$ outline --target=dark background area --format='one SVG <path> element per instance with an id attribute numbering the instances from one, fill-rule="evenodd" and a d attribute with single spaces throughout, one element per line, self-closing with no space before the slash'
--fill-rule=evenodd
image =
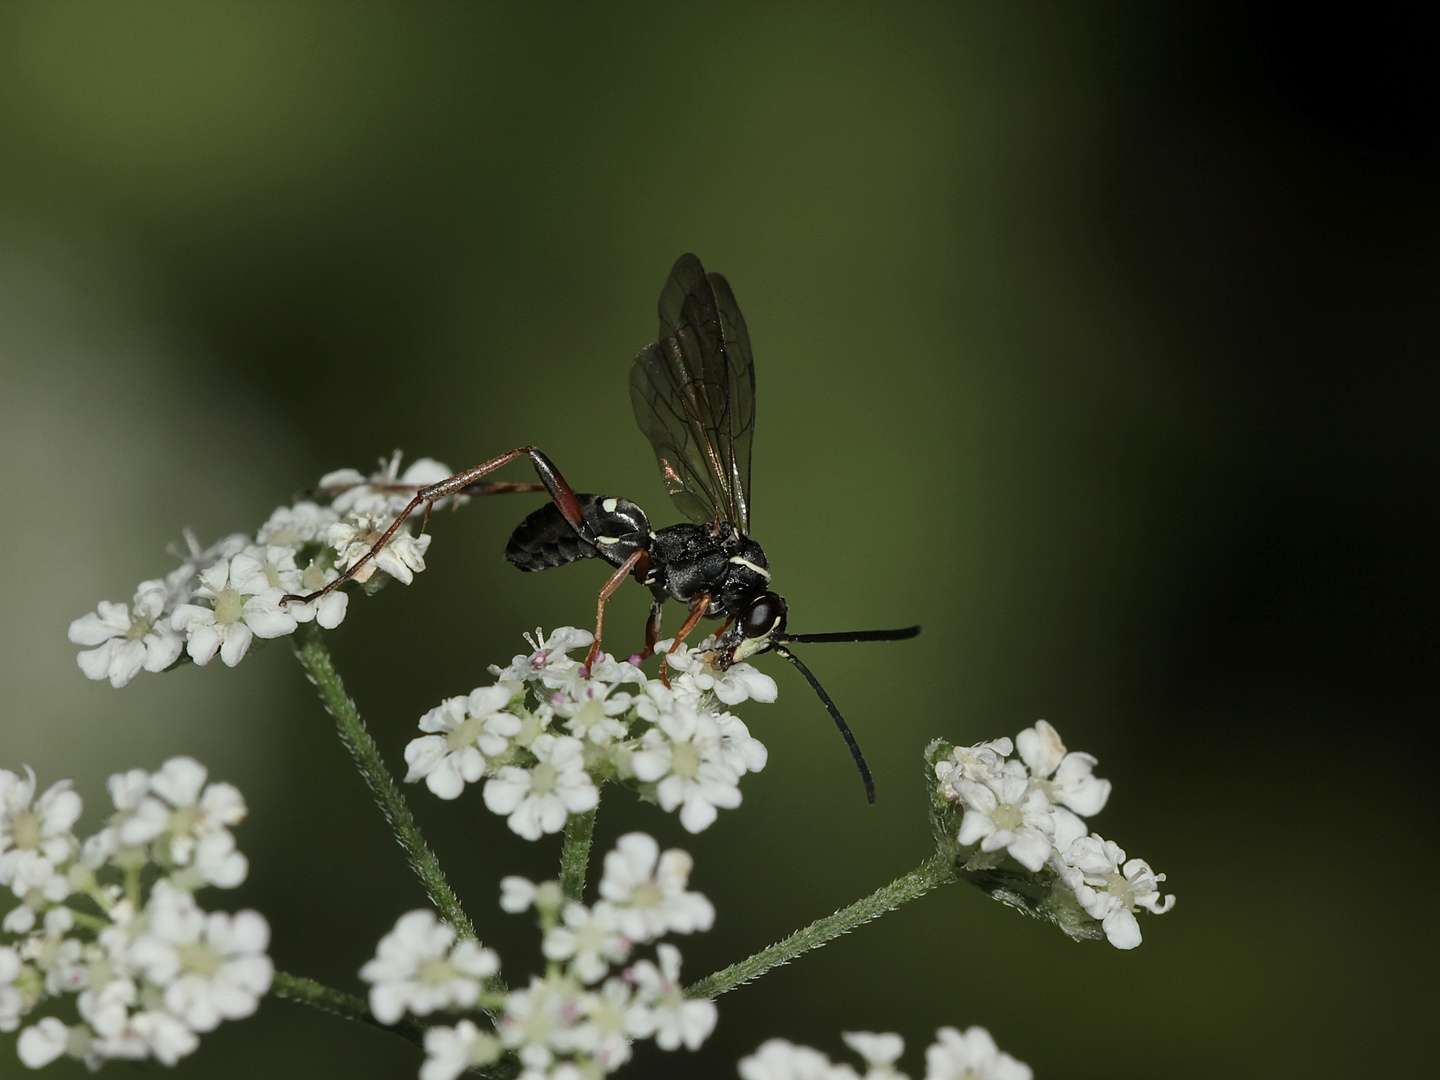
<path id="1" fill-rule="evenodd" d="M 701 836 L 613 791 L 600 810 L 598 843 L 639 827 L 696 855 L 693 883 L 718 905 L 715 931 L 681 942 L 687 978 L 706 974 L 909 870 L 927 853 L 920 751 L 932 737 L 978 742 L 1048 719 L 1116 785 L 1096 828 L 1167 874 L 1180 901 L 1133 953 L 1077 944 L 954 886 L 722 999 L 719 1030 L 699 1056 L 641 1052 L 628 1075 L 733 1076 L 735 1060 L 777 1034 L 843 1055 L 840 1030 L 899 1030 L 913 1075 L 936 1026 L 982 1024 L 1041 1077 L 1403 1074 L 1427 1053 L 1435 890 L 1430 735 L 1435 712 L 1437 228 L 1436 38 L 1421 16 L 1369 6 L 1331 24 L 1250 5 L 392 5 L 8 3 L 0 8 L 0 478 L 11 564 L 0 585 L 3 765 L 76 780 L 98 829 L 107 774 L 189 752 L 247 793 L 248 883 L 201 902 L 266 913 L 279 966 L 359 992 L 358 969 L 399 914 L 423 900 L 283 642 L 243 662 L 141 677 L 121 692 L 80 677 L 67 622 L 174 565 L 163 549 L 191 524 L 208 540 L 249 529 L 324 472 L 404 450 L 461 467 L 533 441 L 580 487 L 634 497 L 660 524 L 675 521 L 629 409 L 627 363 L 655 333 L 654 301 L 674 257 L 689 249 L 730 278 L 750 325 L 760 386 L 752 517 L 798 632 L 923 622 L 913 644 L 812 647 L 805 656 L 848 715 L 878 779 L 879 805 L 867 808 L 845 748 L 798 676 L 772 661 L 781 702 L 741 710 L 772 756 L 734 810 Z M 516 496 L 438 518 L 425 575 L 353 605 L 330 644 L 384 752 L 398 766 L 419 714 L 520 650 L 523 629 L 589 620 L 602 571 L 592 565 L 521 577 L 498 554 L 534 497 Z M 270 1000 L 254 1019 L 222 1026 L 176 1076 L 413 1076 L 421 1056 L 395 1038 Z M 530 971 L 536 934 L 494 906 L 501 875 L 551 876 L 558 842 L 520 842 L 471 793 L 448 805 L 414 789 L 413 806 L 513 985 Z M 615 648 L 640 639 L 646 596 L 627 587 L 611 607 Z M 5 1040 L 0 1075 L 24 1073 Z"/>

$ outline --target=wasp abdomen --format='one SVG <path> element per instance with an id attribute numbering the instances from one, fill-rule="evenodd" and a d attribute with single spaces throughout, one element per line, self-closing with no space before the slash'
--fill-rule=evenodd
<path id="1" fill-rule="evenodd" d="M 566 520 L 556 504 L 550 503 L 530 514 L 512 533 L 505 550 L 505 557 L 523 571 L 537 571 L 588 558 L 600 557 L 618 566 L 638 548 L 648 548 L 651 537 L 647 518 L 638 506 L 628 500 L 590 494 L 576 494 L 582 516 L 582 525 L 578 528 Z"/>

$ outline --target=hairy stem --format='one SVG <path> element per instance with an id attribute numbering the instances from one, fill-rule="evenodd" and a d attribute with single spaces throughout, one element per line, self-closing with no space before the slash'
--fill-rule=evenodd
<path id="1" fill-rule="evenodd" d="M 561 858 L 560 883 L 564 897 L 568 900 L 583 901 L 596 814 L 596 810 L 570 816 L 566 823 Z"/>
<path id="2" fill-rule="evenodd" d="M 374 1017 L 366 1001 L 353 995 L 331 988 L 311 979 L 279 971 L 274 974 L 271 991 L 274 996 L 306 1004 L 321 1010 L 350 1020 L 368 1024 L 393 1033 L 417 1045 L 423 1045 L 425 1027 L 412 1018 L 407 1017 L 392 1025 L 384 1025 Z"/>
<path id="3" fill-rule="evenodd" d="M 385 765 L 377 747 L 366 729 L 353 700 L 347 695 L 317 626 L 312 622 L 301 627 L 297 637 L 296 654 L 327 710 L 335 720 L 342 741 L 350 753 L 408 860 L 441 916 L 463 937 L 475 938 L 474 927 L 442 871 L 435 855 L 422 836 L 398 786 Z"/>
<path id="4" fill-rule="evenodd" d="M 312 979 L 277 971 L 273 977 L 271 992 L 276 997 L 301 1003 L 349 1020 L 367 1024 L 401 1037 L 422 1048 L 427 1027 L 409 1015 L 392 1025 L 385 1025 L 375 1018 L 365 1000 L 322 984 Z M 486 1068 L 471 1068 L 468 1072 L 497 1080 L 512 1080 L 519 1071 L 519 1063 L 508 1053 L 505 1058 Z"/>
<path id="5" fill-rule="evenodd" d="M 944 853 L 936 853 L 912 871 L 856 902 L 795 932 L 786 938 L 743 960 L 697 981 L 684 991 L 687 998 L 713 998 L 756 978 L 773 968 L 788 963 L 869 921 L 954 879 L 952 862 Z"/>

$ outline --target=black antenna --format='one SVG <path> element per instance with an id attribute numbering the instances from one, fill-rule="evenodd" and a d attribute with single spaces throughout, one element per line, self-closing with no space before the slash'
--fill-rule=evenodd
<path id="1" fill-rule="evenodd" d="M 873 805 L 876 797 L 872 775 L 855 738 L 833 701 L 813 674 L 794 654 L 778 643 L 771 647 L 795 666 L 812 686 L 839 729 L 851 752 L 864 784 L 868 802 Z M 811 640 L 869 640 L 821 635 Z M 784 640 L 808 640 L 788 637 Z M 903 632 L 905 636 L 913 636 L 913 633 Z M 918 634 L 918 626 L 912 630 Z"/>
<path id="2" fill-rule="evenodd" d="M 819 643 L 890 641 L 910 639 L 918 635 L 921 628 L 918 624 L 906 628 L 887 630 L 854 631 L 796 635 L 787 634 L 777 635 L 774 640 L 781 642 Z"/>

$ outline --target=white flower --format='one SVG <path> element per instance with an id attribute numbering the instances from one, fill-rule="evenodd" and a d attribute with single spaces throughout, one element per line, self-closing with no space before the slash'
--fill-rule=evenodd
<path id="1" fill-rule="evenodd" d="M 367 477 L 355 469 L 340 469 L 321 478 L 320 490 L 334 492 L 331 505 L 340 514 L 355 512 L 364 514 L 396 516 L 412 500 L 418 488 L 432 485 L 453 475 L 447 465 L 429 458 L 416 459 L 401 475 L 399 469 L 403 454 L 397 450 L 388 461 L 381 459 L 381 470 Z M 432 509 L 440 509 L 453 502 L 458 506 L 469 500 L 464 496 L 452 496 L 436 501 Z"/>
<path id="2" fill-rule="evenodd" d="M 292 633 L 298 624 L 295 615 L 280 604 L 285 589 L 270 584 L 262 563 L 252 555 L 242 552 L 202 570 L 193 597 L 210 601 L 210 607 L 187 603 L 176 606 L 171 619 L 172 629 L 186 634 L 186 649 L 197 665 L 207 664 L 218 652 L 226 665 L 233 667 L 243 659 L 254 636 L 273 638 Z"/>
<path id="3" fill-rule="evenodd" d="M 32 1069 L 38 1069 L 56 1060 L 66 1052 L 70 1041 L 70 1029 L 56 1017 L 46 1017 L 21 1032 L 17 1046 L 18 1055 L 23 1064 Z"/>
<path id="4" fill-rule="evenodd" d="M 502 1051 L 502 1044 L 496 1035 L 483 1032 L 471 1020 L 462 1020 L 453 1028 L 436 1026 L 426 1029 L 424 1040 L 426 1059 L 419 1072 L 419 1080 L 454 1080 L 467 1070 L 491 1064 L 498 1059 Z"/>
<path id="5" fill-rule="evenodd" d="M 0 1032 L 12 1032 L 19 1026 L 20 1020 L 29 1010 L 32 1004 L 15 984 L 24 970 L 23 962 L 15 949 L 4 944 L 0 949 Z"/>
<path id="6" fill-rule="evenodd" d="M 248 861 L 237 849 L 227 827 L 241 822 L 248 812 L 242 795 L 234 786 L 223 781 L 206 785 L 207 769 L 192 758 L 181 756 L 168 760 L 152 777 L 139 770 L 110 777 L 110 789 L 119 811 L 110 825 L 118 846 L 143 845 L 159 839 L 164 845 L 158 857 L 176 867 L 194 867 L 195 885 L 205 882 L 229 889 L 241 883 L 248 872 Z M 135 801 L 139 790 L 149 792 Z"/>
<path id="7" fill-rule="evenodd" d="M 582 680 L 571 696 L 557 689 L 550 702 L 556 715 L 565 719 L 564 727 L 575 737 L 598 746 L 607 746 L 613 741 L 624 738 L 628 730 L 627 725 L 616 718 L 628 711 L 633 703 L 633 696 L 624 692 L 616 692 L 615 686 L 597 679 Z"/>
<path id="8" fill-rule="evenodd" d="M 1037 785 L 1043 789 L 1052 805 L 1065 806 L 1080 816 L 1091 816 L 1102 810 L 1111 792 L 1111 781 L 1093 777 L 1093 768 L 1098 762 L 1094 756 L 1080 752 L 1068 752 L 1056 729 L 1044 720 L 1017 735 L 1016 744 Z"/>
<path id="9" fill-rule="evenodd" d="M 1078 839 L 1057 859 L 1056 866 L 1061 876 L 1075 892 L 1077 899 L 1088 914 L 1100 921 L 1110 943 L 1121 950 L 1135 948 L 1142 942 L 1141 933 L 1134 912 L 1139 907 L 1156 914 L 1168 912 L 1176 902 L 1173 894 L 1162 898 L 1157 886 L 1166 876 L 1155 873 L 1143 859 L 1126 860 L 1124 849 L 1096 833 Z"/>
<path id="10" fill-rule="evenodd" d="M 560 832 L 570 814 L 587 813 L 598 805 L 599 793 L 585 769 L 582 743 L 573 737 L 541 734 L 528 747 L 539 761 L 529 769 L 507 766 L 486 783 L 483 793 L 485 804 L 494 813 L 507 816 L 510 828 L 525 839 L 536 840 L 543 834 Z"/>
<path id="11" fill-rule="evenodd" d="M 575 1027 L 582 1015 L 580 1005 L 582 991 L 578 983 L 565 978 L 554 980 L 532 976 L 529 986 L 523 990 L 513 990 L 509 993 L 499 1027 L 500 1036 L 505 1046 L 516 1051 L 522 1064 L 529 1069 L 547 1069 L 557 1053 L 568 1053 L 576 1048 Z"/>
<path id="12" fill-rule="evenodd" d="M 635 1023 L 629 1031 L 635 1037 L 653 1037 L 661 1050 L 675 1050 L 682 1044 L 692 1051 L 698 1048 L 714 1029 L 719 1015 L 713 1001 L 686 999 L 679 981 L 680 953 L 673 945 L 659 944 L 657 948 L 658 965 L 644 959 L 627 970 L 625 978 L 636 987 L 635 1001 L 647 1008 L 632 1013 Z"/>
<path id="13" fill-rule="evenodd" d="M 926 1050 L 926 1080 L 1032 1080 L 1032 1071 L 1028 1066 L 999 1050 L 988 1031 L 980 1026 L 973 1026 L 963 1033 L 952 1027 L 942 1027 L 937 1032 L 937 1041 Z"/>
<path id="14" fill-rule="evenodd" d="M 469 695 L 450 698 L 421 716 L 418 727 L 423 731 L 441 733 L 423 736 L 410 742 L 404 753 L 409 768 L 404 781 L 413 782 L 424 779 L 428 788 L 441 799 L 454 799 L 460 795 L 466 783 L 476 782 L 484 776 L 488 755 L 501 755 L 509 746 L 509 738 L 519 734 L 523 726 L 521 719 L 505 710 L 512 698 L 510 688 L 500 685 L 478 688 Z"/>
<path id="15" fill-rule="evenodd" d="M 69 893 L 69 887 L 59 870 L 73 856 L 79 845 L 71 831 L 82 810 L 82 801 L 68 780 L 59 781 L 46 790 L 37 800 L 34 796 L 36 783 L 34 773 L 27 766 L 24 777 L 0 768 L 0 885 L 8 886 L 21 899 L 34 889 L 53 902 L 63 900 Z"/>
<path id="16" fill-rule="evenodd" d="M 576 674 L 582 663 L 568 657 L 566 653 L 577 648 L 588 647 L 593 641 L 593 633 L 569 626 L 558 628 L 547 638 L 538 626 L 533 636 L 528 633 L 523 636 L 533 649 L 529 655 L 514 655 L 510 665 L 502 669 L 492 665 L 489 670 L 501 681 L 514 680 L 525 682 L 541 681 L 552 689 L 557 689 Z"/>
<path id="17" fill-rule="evenodd" d="M 264 525 L 257 531 L 256 540 L 260 545 L 282 545 L 297 549 L 304 545 L 322 542 L 329 526 L 338 520 L 339 514 L 333 509 L 307 500 L 298 502 L 292 506 L 283 506 L 276 509 Z"/>
<path id="18" fill-rule="evenodd" d="M 199 1041 L 194 1031 L 179 1018 L 166 1010 L 153 1009 L 131 1015 L 128 1030 L 111 1039 L 96 1044 L 96 1050 L 104 1057 L 126 1058 L 139 1056 L 137 1042 L 161 1063 L 170 1066 L 196 1050 Z"/>
<path id="19" fill-rule="evenodd" d="M 559 962 L 569 961 L 569 972 L 581 982 L 588 985 L 601 980 L 608 972 L 610 964 L 623 962 L 629 955 L 630 943 L 620 929 L 621 920 L 615 909 L 603 903 L 592 909 L 573 901 L 566 904 L 562 912 L 563 923 L 553 927 L 545 934 L 541 950 L 547 959 Z"/>
<path id="20" fill-rule="evenodd" d="M 653 725 L 641 738 L 641 748 L 631 755 L 630 764 L 635 776 L 643 782 L 657 782 L 656 799 L 666 812 L 681 807 L 680 822 L 690 833 L 699 833 L 715 821 L 718 808 L 735 808 L 742 799 L 738 786 L 740 775 L 727 761 L 720 728 L 714 714 L 697 712 L 694 704 L 676 697 L 663 712 L 654 713 L 650 708 L 641 708 L 641 715 L 648 719 L 653 715 Z"/>
<path id="21" fill-rule="evenodd" d="M 262 915 L 250 909 L 233 914 L 202 911 L 189 893 L 172 888 L 163 880 L 156 885 L 146 909 L 145 930 L 129 948 L 129 957 L 144 973 L 151 984 L 164 987 L 164 1008 L 193 1032 L 211 1031 L 224 1019 L 239 1019 L 253 1014 L 261 997 L 269 991 L 274 967 L 268 955 L 269 927 Z M 156 1020 L 155 1034 L 166 1042 L 165 1025 Z"/>
<path id="22" fill-rule="evenodd" d="M 689 854 L 679 849 L 669 849 L 661 855 L 655 838 L 635 831 L 619 838 L 614 849 L 605 855 L 599 891 L 603 903 L 614 909 L 620 929 L 633 942 L 652 941 L 670 932 L 687 933 L 710 930 L 715 918 L 714 906 L 702 893 L 685 891 L 694 861 Z"/>
<path id="23" fill-rule="evenodd" d="M 761 772 L 768 761 L 768 750 L 762 742 L 750 735 L 749 728 L 737 717 L 727 712 L 716 715 L 716 721 L 721 733 L 721 754 L 725 763 L 738 774 Z"/>
<path id="24" fill-rule="evenodd" d="M 142 669 L 154 672 L 165 670 L 178 659 L 183 649 L 183 639 L 170 627 L 167 612 L 168 589 L 165 581 L 157 579 L 140 583 L 131 606 L 101 601 L 96 611 L 75 620 L 70 624 L 68 636 L 71 643 L 95 647 L 78 654 L 77 661 L 83 673 L 93 680 L 108 678 L 115 688 L 123 687 Z"/>
<path id="25" fill-rule="evenodd" d="M 303 594 L 319 590 L 340 576 L 338 571 L 325 560 L 313 559 L 303 571 L 296 564 L 297 552 L 294 547 L 272 542 L 265 546 L 248 545 L 243 553 L 259 562 L 269 584 L 282 589 L 285 595 Z M 332 630 L 342 622 L 348 607 L 348 594 L 340 590 L 335 590 L 308 603 L 282 600 L 281 609 L 300 623 L 315 621 L 323 628 Z"/>
<path id="26" fill-rule="evenodd" d="M 537 894 L 536 885 L 528 879 L 513 875 L 502 878 L 500 907 L 508 913 L 518 914 L 527 910 L 535 901 Z"/>
<path id="27" fill-rule="evenodd" d="M 394 534 L 380 551 L 352 576 L 357 583 L 367 582 L 378 569 L 404 584 L 412 584 L 415 573 L 425 570 L 424 555 L 431 542 L 431 534 L 412 535 L 403 528 Z M 362 560 L 380 539 L 389 523 L 388 518 L 361 514 L 333 524 L 327 529 L 327 543 L 337 551 L 337 562 L 343 570 Z"/>
<path id="28" fill-rule="evenodd" d="M 952 801 L 958 800 L 959 796 L 954 787 L 955 780 L 983 781 L 1000 775 L 1006 758 L 1013 750 L 1013 742 L 1008 738 L 1001 738 L 967 747 L 953 747 L 949 758 L 936 762 L 934 769 L 942 797 Z"/>
<path id="29" fill-rule="evenodd" d="M 520 876 L 507 876 L 501 880 L 501 908 L 509 913 L 518 914 L 534 906 L 544 917 L 548 918 L 560 912 L 566 901 L 558 881 L 551 880 L 536 884 Z"/>
<path id="30" fill-rule="evenodd" d="M 682 678 L 672 679 L 673 685 L 693 687 L 699 693 L 712 692 L 718 700 L 729 706 L 734 706 L 746 700 L 772 704 L 778 697 L 778 689 L 775 680 L 747 663 L 737 663 L 719 672 L 705 661 L 711 651 L 704 641 L 693 650 L 683 645 L 673 652 L 668 652 L 672 640 L 656 644 L 656 651 L 665 653 L 667 664 L 671 669 L 682 673 Z"/>
<path id="31" fill-rule="evenodd" d="M 372 1014 L 383 1024 L 395 1023 L 408 1011 L 419 1017 L 441 1009 L 467 1009 L 474 1005 L 482 989 L 482 981 L 500 970 L 497 954 L 468 938 L 457 942 L 454 929 L 426 908 L 403 914 L 391 932 L 380 940 L 375 958 L 365 964 L 359 975 L 372 984 L 369 997 Z"/>
<path id="32" fill-rule="evenodd" d="M 959 844 L 966 846 L 981 842 L 981 850 L 988 853 L 1004 848 L 1018 862 L 1033 872 L 1039 870 L 1049 858 L 1055 826 L 1049 803 L 1042 791 L 1031 786 L 1026 778 L 1011 773 L 981 782 L 961 780 L 953 785 L 966 807 L 957 837 Z"/>
<path id="33" fill-rule="evenodd" d="M 630 1059 L 631 1053 L 631 1041 L 628 1034 L 633 994 L 633 988 L 623 978 L 609 978 L 597 992 L 589 992 L 580 1002 L 585 1021 L 573 1029 L 572 1040 L 576 1049 L 592 1057 L 607 1072 L 613 1071 Z"/>
<path id="34" fill-rule="evenodd" d="M 904 1044 L 902 1037 L 894 1033 L 846 1032 L 841 1035 L 847 1045 L 864 1059 L 868 1067 L 864 1080 L 884 1080 L 891 1077 L 898 1078 L 904 1077 L 894 1066 L 903 1052 Z"/>
<path id="35" fill-rule="evenodd" d="M 742 1080 L 857 1080 L 857 1074 L 850 1066 L 833 1064 L 824 1053 L 807 1046 L 797 1045 L 779 1037 L 764 1042 L 753 1055 L 742 1059 L 738 1064 L 738 1072 Z"/>

